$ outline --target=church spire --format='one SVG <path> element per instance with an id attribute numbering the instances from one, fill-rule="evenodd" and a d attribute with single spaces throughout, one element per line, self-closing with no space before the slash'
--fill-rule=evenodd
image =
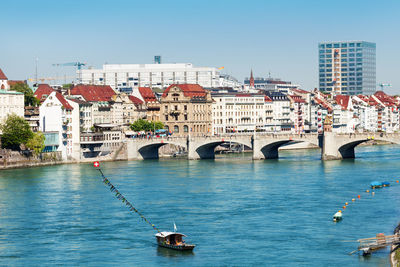
<path id="1" fill-rule="evenodd" d="M 254 88 L 254 81 L 253 72 L 251 68 L 251 73 L 249 83 L 250 88 Z"/>

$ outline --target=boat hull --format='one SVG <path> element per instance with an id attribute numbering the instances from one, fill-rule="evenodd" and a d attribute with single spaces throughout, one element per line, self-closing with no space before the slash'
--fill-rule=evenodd
<path id="1" fill-rule="evenodd" d="M 174 245 L 158 243 L 159 246 L 162 247 L 176 250 L 183 251 L 189 251 L 194 249 L 195 247 L 195 245 L 186 244 L 184 245 Z"/>

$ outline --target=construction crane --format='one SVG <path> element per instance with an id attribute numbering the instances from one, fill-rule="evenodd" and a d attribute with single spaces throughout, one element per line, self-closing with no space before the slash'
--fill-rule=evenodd
<path id="1" fill-rule="evenodd" d="M 75 78 L 75 76 L 65 76 L 61 77 L 62 76 L 58 77 L 51 77 L 35 78 L 28 78 L 28 81 L 33 82 L 40 82 L 49 81 L 60 80 L 64 79 Z"/>
<path id="2" fill-rule="evenodd" d="M 76 62 L 70 62 L 68 63 L 61 63 L 51 64 L 54 66 L 76 66 L 78 71 L 78 79 L 77 81 L 79 85 L 82 81 L 81 79 L 82 74 L 81 72 L 82 66 L 88 65 L 86 64 L 88 63 Z"/>
<path id="3" fill-rule="evenodd" d="M 377 85 L 381 88 L 381 91 L 385 90 L 384 89 L 384 87 L 390 87 L 393 85 L 389 84 L 381 83 Z"/>

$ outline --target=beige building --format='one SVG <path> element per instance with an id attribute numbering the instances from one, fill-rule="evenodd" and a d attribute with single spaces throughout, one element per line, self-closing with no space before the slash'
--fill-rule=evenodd
<path id="1" fill-rule="evenodd" d="M 164 123 L 165 127 L 168 131 L 172 132 L 174 136 L 201 135 L 211 135 L 212 131 L 212 101 L 211 94 L 198 84 L 173 84 L 166 89 L 161 97 L 160 116 L 160 120 Z"/>

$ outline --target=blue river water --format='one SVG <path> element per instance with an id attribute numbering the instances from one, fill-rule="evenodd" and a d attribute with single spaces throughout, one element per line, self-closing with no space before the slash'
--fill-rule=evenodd
<path id="1" fill-rule="evenodd" d="M 101 163 L 104 173 L 123 195 L 153 223 L 163 230 L 172 230 L 174 221 L 179 231 L 188 235 L 187 242 L 198 245 L 192 253 L 183 253 L 157 247 L 153 229 L 115 197 L 103 183 L 101 177 L 91 164 L 77 164 L 0 171 L 0 265 L 23 266 L 61 265 L 108 266 L 296 266 L 389 266 L 388 249 L 378 252 L 369 257 L 347 254 L 358 247 L 356 243 L 350 241 L 374 236 L 378 233 L 392 234 L 393 230 L 400 220 L 400 184 L 377 190 L 374 196 L 365 192 L 371 181 L 394 181 L 400 177 L 400 147 L 394 145 L 361 147 L 356 149 L 356 159 L 321 162 L 319 150 L 281 151 L 279 160 L 252 161 L 250 154 L 219 156 L 214 160 L 191 161 L 172 159 Z M 342 207 L 345 202 L 350 202 L 340 223 L 332 223 L 332 215 Z M 353 203 L 350 199 L 362 196 Z"/>

